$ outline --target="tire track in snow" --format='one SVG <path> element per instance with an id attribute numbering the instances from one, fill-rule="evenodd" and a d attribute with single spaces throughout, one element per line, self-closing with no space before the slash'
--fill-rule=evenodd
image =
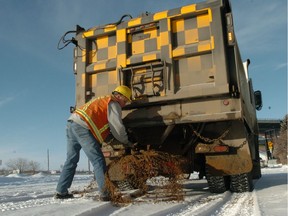
<path id="1" fill-rule="evenodd" d="M 220 194 L 214 194 L 210 195 L 207 192 L 207 197 L 203 197 L 197 200 L 190 201 L 186 207 L 175 214 L 169 214 L 169 216 L 206 216 L 208 215 L 213 216 L 227 216 L 225 215 L 234 216 L 249 216 L 253 215 L 256 216 L 260 216 L 258 203 L 256 193 L 255 191 L 251 192 L 239 193 L 232 193 L 229 191 L 224 192 L 226 193 Z"/>
<path id="2" fill-rule="evenodd" d="M 201 216 L 214 215 L 215 211 L 218 212 L 216 211 L 222 207 L 230 198 L 231 197 L 231 193 L 230 192 L 226 192 L 222 194 L 211 194 L 210 192 L 206 192 L 206 194 L 199 198 L 188 201 L 187 206 L 183 209 L 181 209 L 178 213 L 174 214 L 169 214 L 169 216 Z"/>
<path id="3" fill-rule="evenodd" d="M 250 215 L 258 216 L 260 211 L 259 212 L 259 208 L 256 193 L 254 190 L 253 192 L 237 193 L 233 193 L 230 200 L 223 205 L 220 210 L 216 215 L 219 216 L 229 215 L 230 216 L 252 216 Z"/>
<path id="4" fill-rule="evenodd" d="M 100 215 L 98 216 L 103 215 L 109 215 L 116 211 L 120 209 L 122 207 L 117 207 L 113 206 L 110 202 L 105 204 L 104 204 L 96 208 L 93 208 L 90 210 L 77 215 L 78 216 L 91 216 Z"/>

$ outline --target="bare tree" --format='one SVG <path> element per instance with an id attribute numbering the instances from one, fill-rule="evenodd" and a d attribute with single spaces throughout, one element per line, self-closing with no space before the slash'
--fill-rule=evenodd
<path id="1" fill-rule="evenodd" d="M 22 158 L 18 158 L 16 159 L 10 159 L 6 164 L 7 167 L 13 170 L 19 170 L 19 173 L 23 173 L 24 171 L 28 169 L 28 163 L 27 159 Z"/>
<path id="2" fill-rule="evenodd" d="M 34 175 L 36 171 L 40 169 L 40 163 L 39 163 L 35 161 L 29 161 L 26 159 L 22 158 L 19 158 L 15 159 L 10 159 L 6 164 L 7 167 L 12 170 L 19 170 L 19 173 L 22 173 L 26 171 L 32 171 Z"/>
<path id="3" fill-rule="evenodd" d="M 31 161 L 29 163 L 29 167 L 30 169 L 33 173 L 34 175 L 38 169 L 39 171 L 40 165 L 41 164 L 35 161 Z"/>
<path id="4" fill-rule="evenodd" d="M 278 161 L 279 162 L 283 164 L 287 164 L 287 127 L 288 115 L 286 115 L 281 123 L 280 134 L 280 135 L 276 141 L 274 146 L 274 150 L 273 155 Z"/>

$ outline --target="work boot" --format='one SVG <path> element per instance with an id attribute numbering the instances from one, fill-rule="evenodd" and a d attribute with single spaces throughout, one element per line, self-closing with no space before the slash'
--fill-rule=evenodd
<path id="1" fill-rule="evenodd" d="M 106 202 L 111 201 L 111 197 L 109 196 L 101 195 L 100 197 L 100 201 Z"/>
<path id="2" fill-rule="evenodd" d="M 56 193 L 54 196 L 55 199 L 67 199 L 74 198 L 73 194 L 69 194 L 69 193 L 63 195 L 63 194 Z"/>

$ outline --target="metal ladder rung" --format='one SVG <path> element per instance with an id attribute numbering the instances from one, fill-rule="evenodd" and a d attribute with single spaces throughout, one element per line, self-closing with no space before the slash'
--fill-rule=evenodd
<path id="1" fill-rule="evenodd" d="M 164 87 L 164 91 L 166 91 L 166 86 L 165 82 L 166 78 L 165 72 L 166 68 L 166 64 L 165 61 L 163 62 L 159 62 L 149 63 L 144 65 L 130 66 L 132 67 L 122 68 L 121 67 L 120 72 L 124 73 L 125 71 L 129 71 L 131 72 L 130 83 L 132 90 L 134 85 L 137 85 L 143 83 L 151 83 L 152 87 L 153 95 L 157 95 L 155 91 L 155 82 L 160 82 L 162 81 Z M 135 77 L 141 77 L 139 76 L 143 76 L 141 82 L 134 82 Z M 145 71 L 136 73 L 135 70 L 138 69 L 145 69 L 143 70 Z"/>

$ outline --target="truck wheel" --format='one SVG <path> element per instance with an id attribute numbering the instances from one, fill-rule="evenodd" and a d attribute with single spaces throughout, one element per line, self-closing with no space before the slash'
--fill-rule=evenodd
<path id="1" fill-rule="evenodd" d="M 112 182 L 121 190 L 119 191 L 124 191 L 136 189 L 135 188 L 133 185 L 132 186 L 128 180 L 123 180 L 121 181 L 116 181 Z"/>
<path id="2" fill-rule="evenodd" d="M 223 193 L 229 189 L 229 177 L 225 176 L 213 176 L 207 173 L 206 176 L 209 187 L 209 191 L 212 193 Z"/>
<path id="3" fill-rule="evenodd" d="M 251 173 L 243 173 L 245 174 L 233 175 L 231 177 L 231 181 L 230 190 L 233 192 L 240 193 L 245 192 L 249 192 L 253 191 L 254 188 L 253 183 L 252 177 Z"/>
<path id="4" fill-rule="evenodd" d="M 189 173 L 185 173 L 180 176 L 184 179 L 189 179 L 191 175 L 191 173 L 187 174 Z"/>
<path id="5" fill-rule="evenodd" d="M 258 161 L 253 161 L 253 169 L 252 171 L 253 175 L 253 179 L 260 179 L 262 175 L 261 173 L 261 169 L 260 160 Z"/>

